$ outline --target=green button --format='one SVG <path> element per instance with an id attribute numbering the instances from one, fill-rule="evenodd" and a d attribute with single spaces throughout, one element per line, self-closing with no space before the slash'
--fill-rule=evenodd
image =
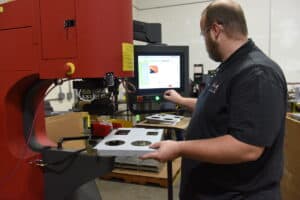
<path id="1" fill-rule="evenodd" d="M 158 101 L 160 100 L 160 97 L 159 96 L 155 96 L 155 100 Z"/>

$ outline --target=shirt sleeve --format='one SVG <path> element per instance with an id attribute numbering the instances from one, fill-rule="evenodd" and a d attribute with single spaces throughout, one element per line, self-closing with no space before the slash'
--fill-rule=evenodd
<path id="1" fill-rule="evenodd" d="M 285 109 L 285 92 L 279 80 L 275 77 L 275 73 L 265 67 L 254 66 L 254 67 L 239 75 L 233 82 L 231 86 L 229 98 L 229 110 L 230 114 L 229 129 L 229 134 L 241 141 L 249 144 L 264 147 L 269 147 L 272 145 L 284 123 Z"/>

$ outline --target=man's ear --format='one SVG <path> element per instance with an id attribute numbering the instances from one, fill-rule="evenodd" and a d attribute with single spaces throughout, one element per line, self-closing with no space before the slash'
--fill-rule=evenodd
<path id="1" fill-rule="evenodd" d="M 224 28 L 223 27 L 221 24 L 214 23 L 213 28 L 214 28 L 216 40 L 219 38 Z"/>
<path id="2" fill-rule="evenodd" d="M 215 23 L 214 22 L 211 26 L 209 31 L 208 34 L 210 34 L 211 38 L 215 40 L 217 40 L 219 36 L 218 31 L 218 30 Z"/>

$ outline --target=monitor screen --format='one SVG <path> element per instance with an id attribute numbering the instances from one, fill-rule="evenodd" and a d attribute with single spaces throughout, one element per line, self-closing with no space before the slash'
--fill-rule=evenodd
<path id="1" fill-rule="evenodd" d="M 180 88 L 180 55 L 138 55 L 138 89 L 149 89 L 170 88 Z"/>
<path id="2" fill-rule="evenodd" d="M 137 94 L 149 94 L 162 93 L 168 89 L 174 89 L 180 92 L 185 92 L 188 81 L 188 46 L 172 46 L 142 45 L 138 45 L 133 48 L 135 48 L 135 81 L 137 88 Z"/>

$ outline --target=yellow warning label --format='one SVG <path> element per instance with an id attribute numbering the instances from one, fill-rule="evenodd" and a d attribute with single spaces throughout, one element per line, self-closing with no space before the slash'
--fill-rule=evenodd
<path id="1" fill-rule="evenodd" d="M 11 2 L 16 0 L 0 0 L 0 5 L 5 4 Z M 1 12 L 1 11 L 0 10 L 0 12 Z"/>
<path id="2" fill-rule="evenodd" d="M 122 46 L 123 62 L 123 71 L 134 71 L 134 53 L 133 44 L 129 43 L 123 43 Z"/>
<path id="3" fill-rule="evenodd" d="M 4 11 L 4 9 L 1 5 L 0 7 L 0 13 L 3 13 Z"/>

